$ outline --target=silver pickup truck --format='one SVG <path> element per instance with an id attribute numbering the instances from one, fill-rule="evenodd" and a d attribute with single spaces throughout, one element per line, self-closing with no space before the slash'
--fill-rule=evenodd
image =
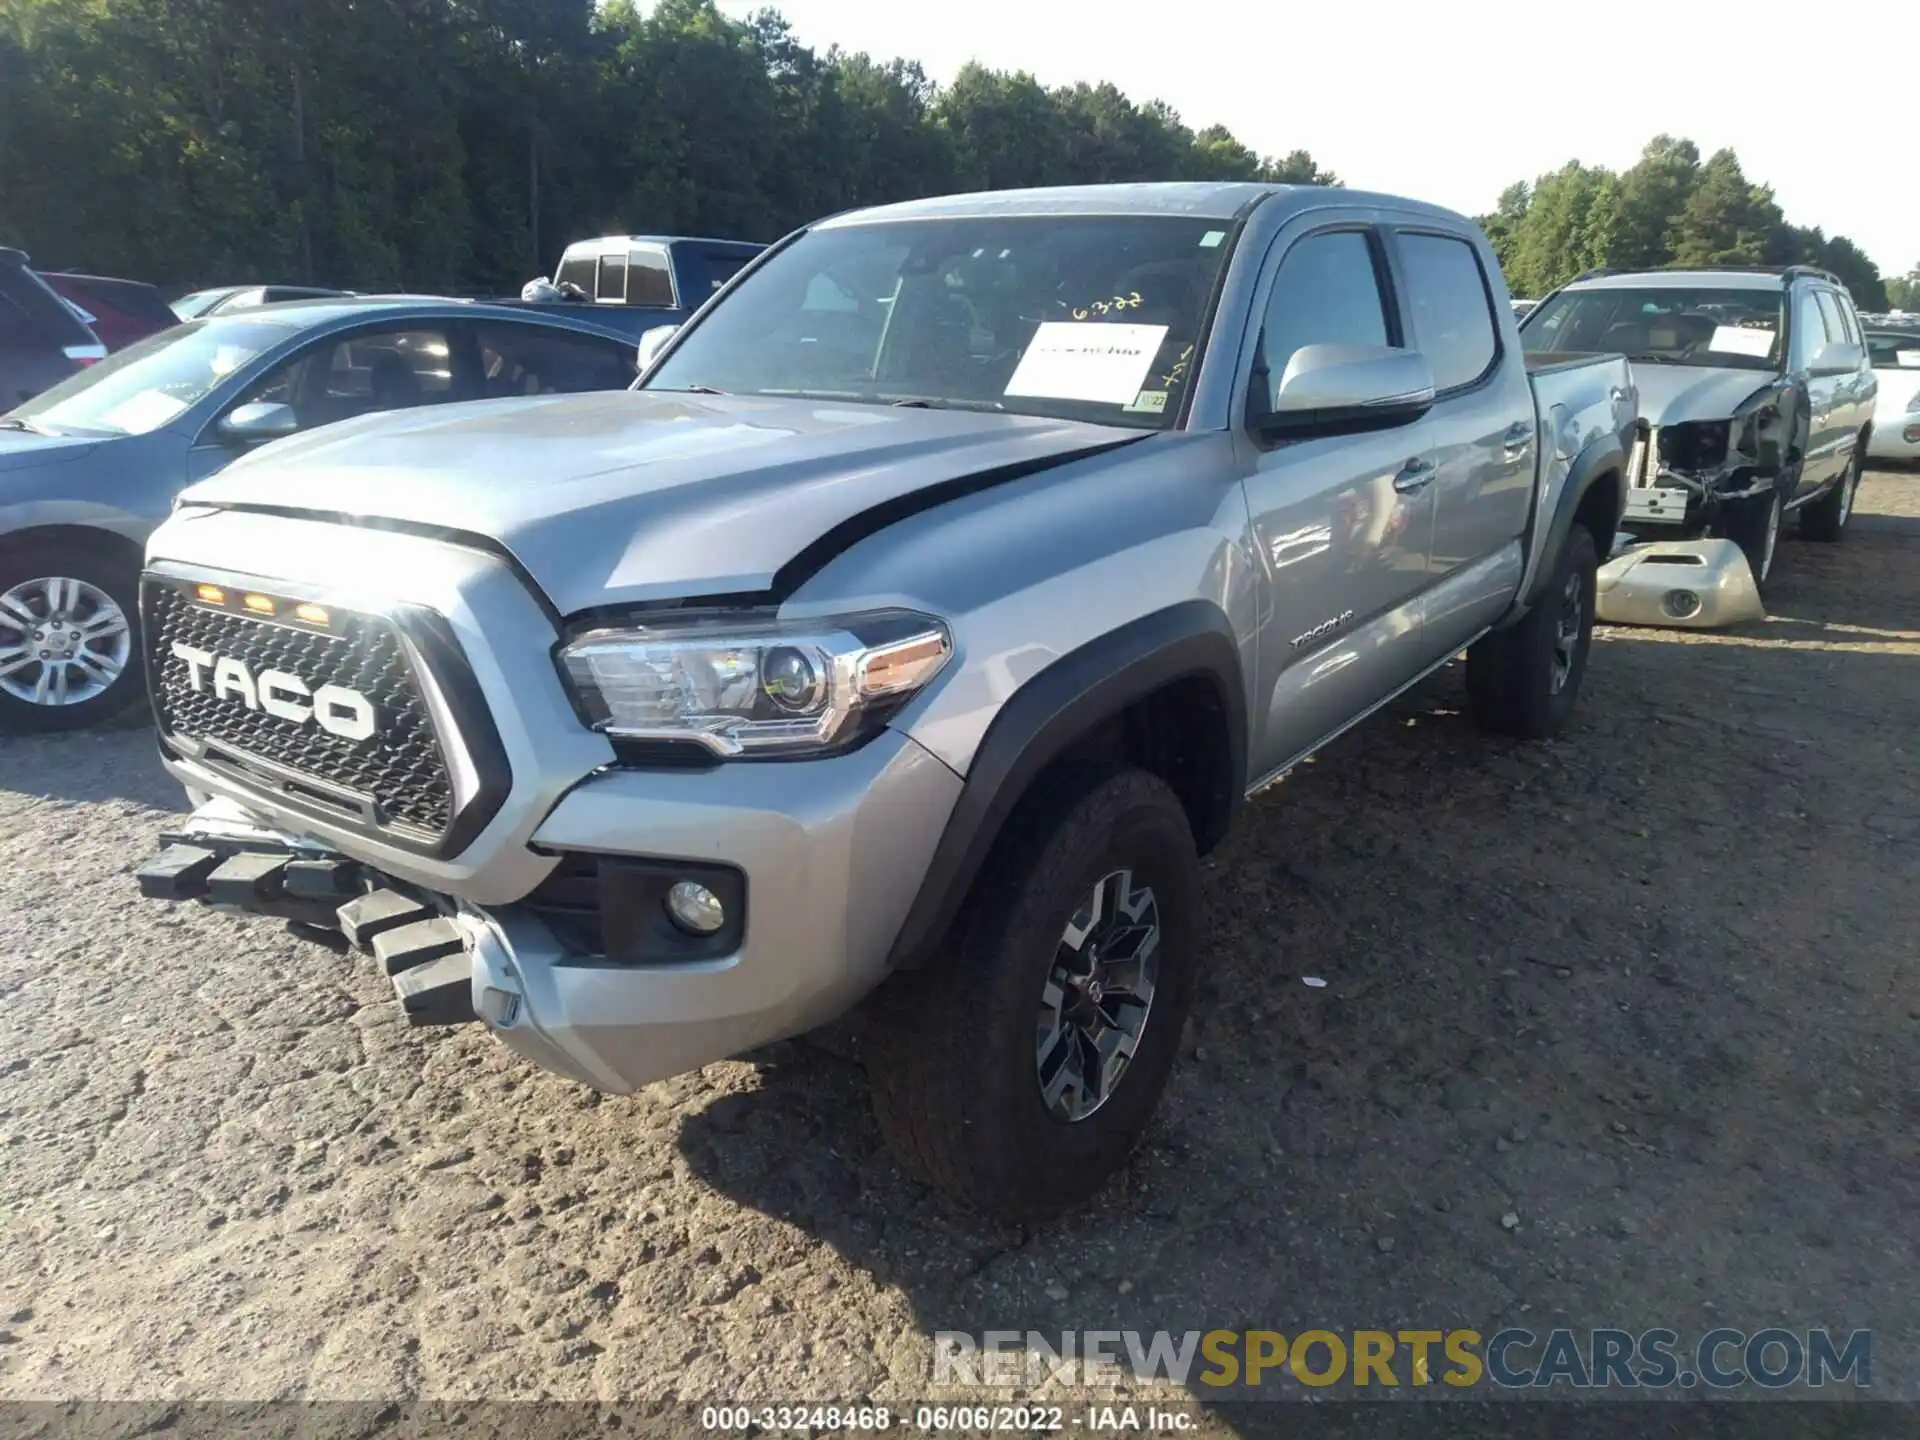
<path id="1" fill-rule="evenodd" d="M 614 1093 L 825 1025 L 865 1000 L 867 1061 L 883 1130 L 913 1169 L 976 1207 L 1010 1216 L 1049 1212 L 1088 1194 L 1135 1146 L 1170 1072 L 1202 957 L 1200 865 L 1253 793 L 1463 649 L 1473 713 L 1495 732 L 1543 738 L 1567 722 L 1588 658 L 1596 569 L 1617 531 L 1637 401 L 1623 360 L 1587 357 L 1527 373 L 1496 259 L 1472 223 L 1418 202 L 1339 189 L 1199 184 L 1058 189 L 926 200 L 834 217 L 773 246 L 668 341 L 633 391 L 503 400 L 370 417 L 271 445 L 190 491 L 150 544 L 141 615 L 164 759 L 194 803 L 138 877 L 148 896 L 208 901 L 340 932 L 375 957 L 417 1023 L 480 1022 L 525 1058 Z"/>

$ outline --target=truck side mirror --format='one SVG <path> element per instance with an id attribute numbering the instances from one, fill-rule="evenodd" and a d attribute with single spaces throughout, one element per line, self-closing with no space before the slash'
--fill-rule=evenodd
<path id="1" fill-rule="evenodd" d="M 652 327 L 641 334 L 637 351 L 637 365 L 641 373 L 645 372 L 677 331 L 680 326 L 671 324 Z"/>
<path id="2" fill-rule="evenodd" d="M 1435 381 L 1428 361 L 1419 351 L 1367 345 L 1314 344 L 1295 351 L 1274 387 L 1269 412 L 1258 426 L 1263 433 L 1277 436 L 1385 428 L 1409 423 L 1425 414 L 1435 403 Z"/>

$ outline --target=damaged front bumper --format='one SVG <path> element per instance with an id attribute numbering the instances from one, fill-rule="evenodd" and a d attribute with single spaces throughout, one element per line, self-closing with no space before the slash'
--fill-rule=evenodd
<path id="1" fill-rule="evenodd" d="M 260 827 L 230 801 L 213 800 L 197 809 L 184 827 L 161 832 L 162 850 L 135 872 L 141 894 L 153 899 L 202 902 L 214 908 L 287 920 L 311 938 L 339 940 L 369 956 L 391 981 L 409 1023 L 434 1027 L 476 1020 L 467 933 L 453 908 L 438 898 L 297 838 Z"/>
<path id="2" fill-rule="evenodd" d="M 1771 493 L 1777 487 L 1777 467 L 1744 454 L 1731 444 L 1730 432 L 1705 443 L 1698 432 L 1721 428 L 1696 423 L 1644 430 L 1630 457 L 1628 487 L 1622 523 L 1633 529 L 1692 536 L 1712 533 L 1724 509 Z"/>
<path id="3" fill-rule="evenodd" d="M 1600 568 L 1597 578 L 1597 618 L 1607 623 L 1643 626 L 1714 629 L 1765 617 L 1764 605 L 1744 552 L 1732 540 L 1715 538 L 1644 542 L 1623 535 L 1613 558 Z"/>
<path id="4" fill-rule="evenodd" d="M 887 975 L 890 952 L 960 791 L 960 778 L 908 736 L 889 730 L 848 754 L 801 764 L 720 766 L 710 770 L 607 770 L 575 785 L 537 826 L 531 845 L 550 867 L 545 879 L 511 901 L 478 901 L 423 885 L 325 842 L 308 840 L 239 800 L 196 793 L 197 809 L 162 835 L 163 849 L 136 873 L 141 892 L 157 900 L 202 903 L 290 921 L 309 937 L 363 953 L 388 977 L 410 1023 L 445 1026 L 477 1020 L 526 1060 L 602 1091 L 620 1093 L 820 1027 L 843 1015 Z M 673 925 L 662 898 L 681 879 L 702 885 L 723 901 L 720 929 L 696 934 Z"/>

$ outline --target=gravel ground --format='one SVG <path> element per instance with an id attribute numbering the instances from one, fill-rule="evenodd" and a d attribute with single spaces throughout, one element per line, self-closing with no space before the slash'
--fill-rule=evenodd
<path id="1" fill-rule="evenodd" d="M 1445 673 L 1263 798 L 1209 868 L 1211 972 L 1156 1131 L 1125 1175 L 1084 1215 L 1032 1233 L 982 1227 L 902 1179 L 881 1147 L 854 1066 L 808 1045 L 605 1098 L 521 1065 L 476 1028 L 411 1033 L 370 966 L 291 938 L 275 925 L 138 901 L 128 876 L 177 799 L 143 730 L 0 744 L 0 1398 L 914 1398 L 928 1395 L 928 1337 L 934 1329 L 1450 1327 L 1813 1325 L 1874 1330 L 1876 1388 L 1920 1395 L 1920 1096 L 1913 1063 L 1920 1036 L 1920 792 L 1914 758 L 1920 679 L 1920 473 L 1870 475 L 1847 544 L 1784 548 L 1772 620 L 1732 635 L 1601 631 L 1576 732 L 1556 745 L 1488 744 L 1462 719 L 1459 677 Z"/>

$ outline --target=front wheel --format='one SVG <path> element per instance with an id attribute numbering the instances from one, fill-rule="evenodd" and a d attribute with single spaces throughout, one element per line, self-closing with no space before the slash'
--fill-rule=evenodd
<path id="1" fill-rule="evenodd" d="M 1466 680 L 1470 707 L 1475 720 L 1487 731 L 1528 739 L 1547 739 L 1561 732 L 1569 721 L 1586 668 L 1594 622 L 1598 560 L 1594 537 L 1584 525 L 1575 524 L 1564 543 L 1551 578 L 1539 601 L 1516 625 L 1484 635 L 1468 652 Z"/>
<path id="2" fill-rule="evenodd" d="M 1135 769 L 1098 765 L 1063 774 L 1015 817 L 976 883 L 944 951 L 929 970 L 896 976 L 882 993 L 868 1032 L 867 1057 L 876 1114 L 883 1134 L 909 1169 L 979 1211 L 1008 1220 L 1036 1219 L 1087 1198 L 1122 1164 L 1145 1132 L 1174 1060 L 1191 999 L 1197 956 L 1200 872 L 1185 811 L 1164 781 Z"/>
<path id="3" fill-rule="evenodd" d="M 1756 497 L 1735 503 L 1730 513 L 1721 524 L 1722 533 L 1737 544 L 1747 559 L 1756 587 L 1763 591 L 1769 580 L 1776 555 L 1784 510 L 1784 493 L 1778 488 L 1768 495 Z"/>
<path id="4" fill-rule="evenodd" d="M 0 728 L 14 733 L 77 730 L 115 718 L 138 702 L 142 687 L 137 625 L 136 577 L 131 567 L 85 545 L 72 544 L 0 551 Z"/>
<path id="5" fill-rule="evenodd" d="M 1818 500 L 1800 511 L 1800 532 L 1803 538 L 1816 542 L 1833 543 L 1841 540 L 1850 516 L 1863 469 L 1868 437 L 1864 431 L 1859 437 L 1845 471 L 1829 491 Z"/>

